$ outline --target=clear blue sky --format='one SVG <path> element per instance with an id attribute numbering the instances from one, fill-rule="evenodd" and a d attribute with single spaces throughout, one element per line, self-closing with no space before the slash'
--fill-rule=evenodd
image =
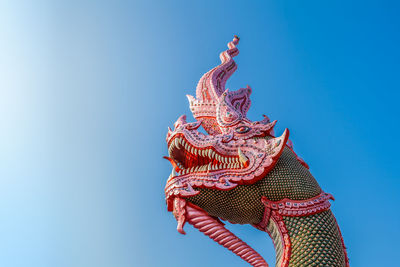
<path id="1" fill-rule="evenodd" d="M 400 234 L 399 124 L 400 68 L 399 5 L 394 1 L 294 1 L 134 1 L 127 2 L 114 1 L 9 1 L 0 3 L 0 267 L 30 267 L 247 266 L 245 262 L 188 226 L 186 237 L 178 234 L 174 217 L 166 211 L 163 189 L 171 167 L 162 157 L 166 154 L 165 136 L 167 128 L 183 113 L 192 121 L 185 94 L 194 94 L 197 82 L 203 73 L 219 63 L 218 56 L 235 33 L 240 36 L 238 70 L 227 85 L 232 90 L 249 84 L 253 89 L 250 119 L 259 120 L 264 113 L 277 120 L 277 133 L 288 127 L 297 152 L 305 159 L 322 188 L 336 197 L 332 208 L 341 227 L 352 266 L 399 266 L 398 257 Z M 247 226 L 234 225 L 229 228 L 259 251 L 273 266 L 275 253 L 268 235 Z"/>

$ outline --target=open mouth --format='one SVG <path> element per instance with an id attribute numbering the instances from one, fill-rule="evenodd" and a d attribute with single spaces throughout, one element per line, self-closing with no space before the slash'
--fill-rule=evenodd
<path id="1" fill-rule="evenodd" d="M 184 175 L 190 173 L 206 173 L 226 169 L 241 169 L 246 168 L 249 164 L 249 160 L 239 148 L 237 155 L 223 155 L 215 150 L 212 146 L 202 147 L 195 147 L 182 135 L 176 135 L 169 143 L 169 157 L 164 157 L 171 162 L 177 175 Z"/>
<path id="2" fill-rule="evenodd" d="M 230 190 L 234 188 L 238 185 L 251 184 L 263 178 L 275 165 L 286 144 L 289 134 L 288 130 L 285 130 L 282 136 L 273 138 L 267 140 L 263 138 L 250 138 L 225 142 L 224 136 L 205 136 L 193 130 L 180 129 L 173 134 L 169 135 L 167 140 L 169 153 L 169 157 L 165 157 L 172 165 L 172 172 L 167 181 L 165 189 L 168 210 L 172 211 L 174 197 L 187 197 L 196 195 L 200 193 L 196 188 L 205 188 L 223 190 Z"/>

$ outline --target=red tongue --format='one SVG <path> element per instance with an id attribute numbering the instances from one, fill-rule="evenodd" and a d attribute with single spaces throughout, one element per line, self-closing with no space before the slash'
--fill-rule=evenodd
<path id="1" fill-rule="evenodd" d="M 177 230 L 184 235 L 183 227 L 186 221 L 193 225 L 196 228 L 210 238 L 231 251 L 246 261 L 254 267 L 268 267 L 268 265 L 264 259 L 248 245 L 224 227 L 224 224 L 218 220 L 212 217 L 205 211 L 181 198 L 177 197 L 174 200 L 174 204 L 173 213 L 178 222 Z"/>

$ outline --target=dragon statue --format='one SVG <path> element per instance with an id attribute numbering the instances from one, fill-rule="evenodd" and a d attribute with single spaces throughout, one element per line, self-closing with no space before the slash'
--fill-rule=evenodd
<path id="1" fill-rule="evenodd" d="M 236 46 L 240 39 L 236 36 L 228 45 L 228 49 L 220 54 L 221 64 L 204 74 L 198 83 L 195 97 L 188 95 L 191 110 L 196 122 L 187 122 L 184 114 L 174 123 L 174 130 L 169 129 L 166 138 L 169 155 L 166 159 L 170 161 L 173 168 L 165 187 L 166 200 L 168 211 L 172 211 L 178 223 L 177 230 L 184 235 L 183 225 L 187 222 L 221 245 L 230 250 L 253 266 L 268 266 L 265 260 L 252 248 L 224 227 L 223 220 L 239 224 L 250 224 L 262 231 L 267 232 L 272 239 L 276 253 L 276 266 L 349 266 L 349 262 L 341 233 L 336 220 L 330 209 L 331 195 L 323 191 L 309 171 L 309 166 L 293 150 L 293 146 L 287 128 L 279 138 L 273 133 L 276 121 L 272 121 L 266 116 L 260 121 L 252 122 L 245 116 L 250 107 L 250 86 L 234 91 L 225 90 L 226 81 L 238 67 L 233 59 L 239 52 Z M 207 134 L 198 130 L 201 125 Z"/>

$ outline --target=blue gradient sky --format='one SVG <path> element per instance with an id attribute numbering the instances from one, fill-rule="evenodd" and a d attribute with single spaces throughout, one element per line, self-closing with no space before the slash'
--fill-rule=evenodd
<path id="1" fill-rule="evenodd" d="M 132 2 L 110 1 L 10 1 L 0 3 L 0 267 L 36 267 L 248 266 L 245 262 L 188 226 L 186 237 L 177 233 L 175 219 L 166 210 L 163 191 L 171 166 L 161 157 L 166 154 L 165 136 L 167 128 L 184 112 L 192 121 L 185 94 L 195 94 L 195 87 L 202 74 L 219 63 L 218 56 L 235 33 L 241 37 L 237 62 L 240 68 L 227 84 L 232 90 L 250 84 L 253 89 L 250 119 L 259 120 L 264 113 L 279 121 L 275 130 L 279 135 L 286 127 L 290 129 L 295 149 L 306 161 L 323 189 L 337 197 L 332 207 L 342 230 L 352 266 L 397 266 L 400 236 L 399 193 L 399 100 L 400 78 L 399 5 L 393 1 L 248 1 L 224 2 L 214 1 L 136 1 Z M 274 251 L 269 236 L 248 226 L 228 226 L 274 265 Z"/>

